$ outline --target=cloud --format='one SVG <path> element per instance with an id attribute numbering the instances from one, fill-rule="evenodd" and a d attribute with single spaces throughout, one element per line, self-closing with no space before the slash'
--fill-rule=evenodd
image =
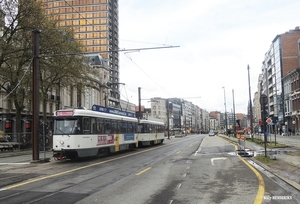
<path id="1" fill-rule="evenodd" d="M 128 49 L 132 48 L 159 47 L 171 45 L 181 46 L 177 48 L 156 49 L 130 53 L 120 52 L 120 81 L 126 84 L 125 88 L 129 90 L 132 102 L 138 104 L 137 93 L 138 87 L 142 87 L 142 94 L 144 98 L 158 97 L 167 98 L 171 97 L 186 98 L 201 96 L 201 99 L 195 101 L 202 109 L 224 111 L 224 96 L 222 87 L 225 86 L 228 107 L 232 106 L 233 102 L 232 90 L 234 89 L 236 112 L 247 113 L 247 108 L 249 101 L 248 64 L 250 68 L 250 83 L 252 100 L 257 89 L 258 76 L 261 72 L 262 62 L 273 40 L 277 35 L 295 27 L 300 19 L 300 14 L 295 8 L 300 7 L 300 2 L 293 0 L 259 1 L 261 0 L 245 1 L 234 0 L 216 1 L 188 0 L 183 2 L 178 0 L 154 1 L 129 0 L 125 2 L 119 1 L 120 19 L 120 48 Z"/>

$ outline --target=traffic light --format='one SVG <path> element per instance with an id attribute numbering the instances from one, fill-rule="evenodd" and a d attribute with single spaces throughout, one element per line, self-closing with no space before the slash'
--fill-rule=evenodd
<path id="1" fill-rule="evenodd" d="M 266 122 L 266 120 L 269 116 L 268 108 L 267 103 L 268 105 L 268 99 L 266 95 L 264 94 L 263 93 L 260 97 L 261 111 L 261 116 L 263 124 L 262 127 L 263 132 L 265 132 Z"/>

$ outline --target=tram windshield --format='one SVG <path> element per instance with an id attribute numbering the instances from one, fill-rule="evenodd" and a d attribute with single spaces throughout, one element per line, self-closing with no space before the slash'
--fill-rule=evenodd
<path id="1" fill-rule="evenodd" d="M 59 119 L 55 120 L 54 125 L 54 134 L 70 134 L 77 133 L 81 132 L 80 123 L 79 119 L 75 119 L 75 118 L 73 119 Z"/>

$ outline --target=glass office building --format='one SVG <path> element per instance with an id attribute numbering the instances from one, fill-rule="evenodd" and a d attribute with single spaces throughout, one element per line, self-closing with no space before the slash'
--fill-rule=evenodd
<path id="1" fill-rule="evenodd" d="M 119 106 L 120 93 L 119 92 L 119 65 L 118 46 L 119 42 L 118 25 L 118 0 L 41 0 L 46 10 L 47 14 L 54 14 L 54 17 L 60 20 L 60 26 L 71 26 L 75 32 L 75 37 L 85 46 L 83 52 L 91 54 L 100 54 L 105 59 L 107 59 L 110 71 L 109 72 L 109 82 L 110 89 L 109 96 L 109 106 Z"/>

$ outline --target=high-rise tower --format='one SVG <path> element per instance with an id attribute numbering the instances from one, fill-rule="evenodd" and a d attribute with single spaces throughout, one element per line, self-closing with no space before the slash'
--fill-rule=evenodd
<path id="1" fill-rule="evenodd" d="M 107 96 L 109 102 L 108 106 L 118 107 L 120 98 L 119 87 L 119 66 L 118 45 L 119 41 L 118 26 L 118 0 L 42 0 L 48 15 L 53 13 L 55 17 L 60 20 L 60 26 L 72 26 L 75 32 L 75 36 L 85 47 L 84 53 L 95 54 L 100 54 L 105 59 L 107 59 L 109 67 L 109 92 Z"/>

